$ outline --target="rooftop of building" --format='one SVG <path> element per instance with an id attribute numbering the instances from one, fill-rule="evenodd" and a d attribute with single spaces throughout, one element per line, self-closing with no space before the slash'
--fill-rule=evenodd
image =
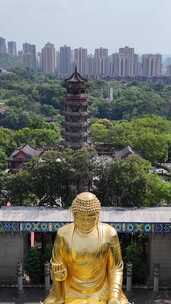
<path id="1" fill-rule="evenodd" d="M 0 67 L 0 74 L 11 74 L 11 72 L 9 72 L 5 69 Z"/>
<path id="2" fill-rule="evenodd" d="M 121 150 L 116 152 L 115 154 L 115 158 L 118 159 L 124 159 L 128 157 L 130 155 L 135 155 L 136 153 L 129 145 L 127 146 Z"/>
<path id="3" fill-rule="evenodd" d="M 71 83 L 80 82 L 84 82 L 88 80 L 84 78 L 83 78 L 79 72 L 77 71 L 77 67 L 76 65 L 74 72 L 70 77 L 65 80 L 67 82 L 73 82 Z"/>
<path id="4" fill-rule="evenodd" d="M 149 223 L 154 224 L 160 224 L 164 223 L 171 224 L 171 207 L 162 207 L 140 208 L 123 208 L 103 207 L 101 213 L 100 217 L 102 222 L 111 223 L 134 223 L 145 224 Z M 40 223 L 38 222 L 50 223 L 63 222 L 68 223 L 73 220 L 72 216 L 71 209 L 56 208 L 34 207 L 22 207 L 0 207 L 0 223 L 5 222 L 33 222 Z"/>
<path id="5" fill-rule="evenodd" d="M 12 159 L 20 152 L 22 152 L 27 155 L 31 157 L 35 157 L 40 155 L 43 151 L 44 150 L 39 149 L 35 149 L 30 146 L 31 145 L 26 144 L 18 148 L 10 155 L 10 159 Z"/>

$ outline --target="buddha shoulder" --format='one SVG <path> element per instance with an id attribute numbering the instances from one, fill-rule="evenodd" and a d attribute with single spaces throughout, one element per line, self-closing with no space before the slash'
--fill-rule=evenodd
<path id="1" fill-rule="evenodd" d="M 111 240 L 116 237 L 117 237 L 117 231 L 112 226 L 108 224 L 103 223 L 101 224 L 102 226 L 103 233 L 104 235 L 106 240 L 110 241 Z"/>
<path id="2" fill-rule="evenodd" d="M 72 223 L 68 224 L 66 224 L 62 227 L 58 229 L 58 233 L 57 233 L 59 237 L 64 238 L 64 239 L 70 237 L 68 236 L 72 235 L 74 227 L 74 224 Z"/>

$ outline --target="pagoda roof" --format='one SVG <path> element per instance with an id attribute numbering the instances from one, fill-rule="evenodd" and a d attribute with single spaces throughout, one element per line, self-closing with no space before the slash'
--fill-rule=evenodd
<path id="1" fill-rule="evenodd" d="M 73 82 L 71 83 L 79 82 L 83 82 L 87 81 L 87 79 L 82 77 L 81 74 L 77 71 L 77 67 L 76 65 L 74 73 L 68 78 L 64 80 L 67 82 Z"/>

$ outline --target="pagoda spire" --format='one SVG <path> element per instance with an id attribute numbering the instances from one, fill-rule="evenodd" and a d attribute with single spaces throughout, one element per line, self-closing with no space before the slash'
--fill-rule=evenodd
<path id="1" fill-rule="evenodd" d="M 77 75 L 78 71 L 77 70 L 77 65 L 75 65 L 75 73 L 74 71 L 75 75 Z"/>

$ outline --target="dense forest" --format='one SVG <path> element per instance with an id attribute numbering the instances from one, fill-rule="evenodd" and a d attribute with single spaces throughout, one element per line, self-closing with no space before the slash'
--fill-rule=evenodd
<path id="1" fill-rule="evenodd" d="M 89 97 L 89 110 L 90 132 L 92 143 L 110 143 L 116 151 L 130 145 L 136 152 L 136 156 L 131 157 L 127 160 L 113 161 L 104 165 L 103 162 L 96 164 L 97 154 L 94 148 L 75 152 L 66 150 L 61 153 L 56 149 L 57 145 L 62 139 L 63 108 L 65 92 L 64 83 L 53 76 L 36 73 L 16 67 L 8 74 L 1 74 L 0 79 L 0 190 L 6 190 L 14 204 L 37 204 L 50 201 L 53 206 L 56 197 L 60 197 L 68 206 L 74 194 L 81 189 L 82 179 L 86 180 L 90 190 L 95 191 L 106 205 L 120 205 L 133 206 L 152 205 L 164 203 L 170 203 L 171 194 L 170 173 L 168 169 L 167 179 L 152 173 L 153 167 L 171 160 L 171 85 L 154 84 L 146 82 L 98 81 L 100 80 L 89 81 L 87 92 Z M 16 174 L 5 173 L 7 166 L 7 159 L 14 149 L 26 143 L 35 148 L 41 148 L 49 150 L 41 164 L 39 160 L 33 160 L 22 170 Z M 109 92 L 113 87 L 113 100 L 109 100 Z M 57 163 L 56 159 L 61 159 Z"/>

